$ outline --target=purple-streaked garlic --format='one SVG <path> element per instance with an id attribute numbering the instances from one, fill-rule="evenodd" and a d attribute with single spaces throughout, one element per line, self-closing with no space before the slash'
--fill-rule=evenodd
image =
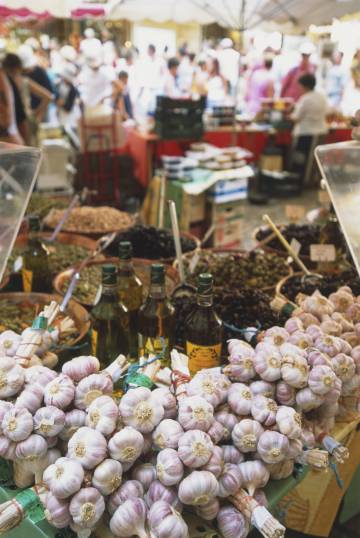
<path id="1" fill-rule="evenodd" d="M 356 373 L 360 373 L 360 345 L 352 349 L 351 356 L 353 358 L 356 368 Z"/>
<path id="2" fill-rule="evenodd" d="M 354 329 L 354 323 L 356 323 L 356 319 L 352 320 L 352 318 L 348 317 L 348 313 L 343 314 L 338 312 L 334 312 L 331 317 L 333 320 L 340 324 L 342 328 L 342 332 L 353 331 Z M 357 313 L 359 304 L 354 305 L 350 307 L 351 310 L 354 306 Z"/>
<path id="3" fill-rule="evenodd" d="M 236 493 L 236 491 L 240 488 L 241 484 L 241 472 L 238 465 L 229 463 L 225 464 L 219 477 L 218 478 L 218 489 L 217 496 L 220 497 L 225 498 Z"/>
<path id="4" fill-rule="evenodd" d="M 289 342 L 292 344 L 303 350 L 305 350 L 312 345 L 312 339 L 306 332 L 298 331 L 290 335 Z"/>
<path id="5" fill-rule="evenodd" d="M 337 323 L 337 322 L 330 318 L 321 322 L 320 327 L 320 328 L 323 332 L 324 333 L 333 336 L 340 336 L 343 331 L 342 328 L 341 324 Z"/>
<path id="6" fill-rule="evenodd" d="M 67 501 L 58 499 L 58 498 L 50 492 L 45 496 L 44 509 L 44 513 L 45 517 L 50 524 L 51 525 L 56 528 L 64 528 L 68 526 L 71 521 L 71 517 L 69 509 L 69 504 Z"/>
<path id="7" fill-rule="evenodd" d="M 170 504 L 178 511 L 182 511 L 182 505 L 178 497 L 176 488 L 164 486 L 159 480 L 155 480 L 150 486 L 145 496 L 145 500 L 149 509 L 155 502 L 161 500 L 165 501 Z"/>
<path id="8" fill-rule="evenodd" d="M 55 463 L 48 466 L 43 473 L 43 480 L 48 489 L 59 499 L 64 499 L 68 498 L 80 490 L 84 477 L 84 471 L 80 463 L 69 458 L 59 458 Z"/>
<path id="9" fill-rule="evenodd" d="M 26 384 L 30 385 L 37 384 L 45 385 L 54 379 L 59 375 L 56 371 L 50 369 L 50 368 L 40 365 L 34 366 L 25 369 L 25 380 Z"/>
<path id="10" fill-rule="evenodd" d="M 336 355 L 341 352 L 341 345 L 337 338 L 329 335 L 325 335 L 325 336 L 317 338 L 315 341 L 315 347 L 320 351 L 326 354 L 330 357 L 334 357 Z"/>
<path id="11" fill-rule="evenodd" d="M 27 410 L 33 414 L 41 407 L 43 399 L 44 389 L 36 385 L 28 385 L 19 395 L 16 400 L 15 405 L 16 407 L 29 409 Z"/>
<path id="12" fill-rule="evenodd" d="M 228 350 L 229 348 L 230 355 L 228 359 L 231 366 L 231 372 L 235 374 L 237 380 L 244 382 L 248 381 L 254 377 L 256 373 L 254 368 L 253 361 L 255 354 L 254 349 L 248 344 L 244 342 L 240 341 L 240 345 L 234 346 L 230 345 L 232 341 L 229 341 Z"/>
<path id="13" fill-rule="evenodd" d="M 188 396 L 199 396 L 203 398 L 215 408 L 226 400 L 227 393 L 230 383 L 226 376 L 220 373 L 215 373 L 207 371 L 197 373 L 194 377 L 188 384 L 186 388 Z"/>
<path id="14" fill-rule="evenodd" d="M 111 515 L 115 512 L 117 508 L 127 500 L 133 498 L 143 498 L 144 494 L 144 489 L 141 483 L 136 480 L 126 480 L 115 492 L 110 495 L 107 504 L 107 509 Z"/>
<path id="15" fill-rule="evenodd" d="M 158 480 L 166 486 L 172 486 L 178 484 L 181 480 L 183 476 L 184 472 L 184 467 L 182 462 L 176 450 L 169 448 L 165 448 L 159 452 L 157 456 L 156 467 L 156 472 Z"/>
<path id="16" fill-rule="evenodd" d="M 63 430 L 59 433 L 59 437 L 63 440 L 68 441 L 72 436 L 80 427 L 85 426 L 86 419 L 86 415 L 85 411 L 75 409 L 70 411 L 66 412 L 65 417 L 65 422 Z"/>
<path id="17" fill-rule="evenodd" d="M 356 369 L 355 364 L 351 356 L 341 353 L 331 359 L 331 364 L 334 371 L 337 376 L 342 382 L 346 382 L 350 380 L 355 374 Z"/>
<path id="18" fill-rule="evenodd" d="M 175 510 L 170 504 L 164 501 L 157 501 L 150 508 L 148 516 L 148 520 L 152 535 L 156 538 L 188 538 L 189 534 L 188 528 L 180 513 Z"/>
<path id="19" fill-rule="evenodd" d="M 239 464 L 239 468 L 241 472 L 241 479 L 242 487 L 246 489 L 250 495 L 253 495 L 254 491 L 259 488 L 263 488 L 267 483 L 269 479 L 269 472 L 263 462 L 259 460 L 252 461 L 247 461 Z"/>
<path id="20" fill-rule="evenodd" d="M 74 358 L 63 365 L 62 369 L 62 373 L 70 377 L 73 381 L 78 382 L 84 378 L 92 374 L 97 373 L 100 369 L 100 362 L 96 357 L 92 356 L 80 356 Z"/>
<path id="21" fill-rule="evenodd" d="M 244 461 L 244 457 L 243 453 L 238 450 L 235 446 L 231 445 L 222 445 L 223 457 L 224 463 L 233 463 L 237 464 L 242 462 Z"/>
<path id="22" fill-rule="evenodd" d="M 276 420 L 276 414 L 278 407 L 275 401 L 269 398 L 259 395 L 253 398 L 251 404 L 251 414 L 253 418 L 265 426 L 270 426 L 274 424 Z"/>
<path id="23" fill-rule="evenodd" d="M 280 433 L 273 431 L 265 431 L 260 437 L 258 442 L 257 449 L 258 452 L 263 461 L 267 463 L 277 463 L 284 460 L 286 458 L 289 446 L 289 442 L 287 437 Z"/>
<path id="24" fill-rule="evenodd" d="M 254 360 L 254 366 L 257 373 L 262 379 L 269 382 L 276 381 L 281 378 L 281 365 L 282 359 L 281 355 L 278 350 L 278 348 L 270 344 L 263 343 L 261 350 L 258 350 L 259 344 L 256 348 L 256 354 Z"/>
<path id="25" fill-rule="evenodd" d="M 304 312 L 311 314 L 319 319 L 325 315 L 331 315 L 334 311 L 334 304 L 327 299 L 318 292 L 314 292 L 311 296 L 308 296 L 302 301 L 301 306 Z M 304 324 L 304 319 L 302 319 L 302 320 Z"/>
<path id="26" fill-rule="evenodd" d="M 153 443 L 156 448 L 161 450 L 166 448 L 178 449 L 178 442 L 184 432 L 182 427 L 176 420 L 170 419 L 163 419 L 158 425 L 152 434 Z"/>
<path id="27" fill-rule="evenodd" d="M 342 391 L 343 384 L 341 380 L 337 377 L 334 384 L 333 388 L 322 397 L 323 399 L 323 403 L 327 403 L 330 404 L 338 402 L 339 399 L 341 395 Z"/>
<path id="28" fill-rule="evenodd" d="M 309 366 L 326 365 L 331 366 L 331 363 L 329 358 L 325 353 L 321 352 L 314 348 L 311 348 L 308 353 L 307 357 L 307 361 L 309 365 Z"/>
<path id="29" fill-rule="evenodd" d="M 92 479 L 92 485 L 98 489 L 102 495 L 106 496 L 112 494 L 115 490 L 119 488 L 122 480 L 122 468 L 121 463 L 115 460 L 111 459 L 106 459 L 102 462 L 95 468 Z"/>
<path id="30" fill-rule="evenodd" d="M 289 439 L 289 446 L 287 458 L 291 460 L 295 459 L 302 453 L 303 449 L 303 442 L 300 438 L 298 439 Z"/>
<path id="31" fill-rule="evenodd" d="M 260 395 L 271 398 L 274 398 L 275 392 L 275 385 L 272 383 L 261 380 L 257 381 L 255 381 L 250 384 L 249 387 L 253 396 Z"/>
<path id="32" fill-rule="evenodd" d="M 17 349 L 21 341 L 21 336 L 11 330 L 6 330 L 0 334 L 0 348 L 1 354 L 10 357 L 14 357 Z"/>
<path id="33" fill-rule="evenodd" d="M 238 422 L 239 420 L 237 416 L 230 412 L 226 410 L 221 410 L 214 414 L 214 416 L 215 420 L 220 423 L 224 427 L 224 431 L 223 440 L 227 440 L 231 439 L 231 434 L 234 427 Z"/>
<path id="34" fill-rule="evenodd" d="M 360 304 L 358 303 L 352 303 L 347 309 L 344 315 L 344 319 L 346 319 L 350 325 L 355 323 L 355 324 L 360 322 Z M 344 331 L 348 330 L 352 330 L 350 326 L 350 328 L 342 326 Z M 350 322 L 347 320 L 351 320 Z M 342 314 L 337 314 L 340 315 Z"/>
<path id="35" fill-rule="evenodd" d="M 301 312 L 297 317 L 301 320 L 305 329 L 306 330 L 311 324 L 320 325 L 320 322 L 318 318 L 314 315 L 308 312 Z"/>
<path id="36" fill-rule="evenodd" d="M 225 433 L 225 429 L 221 423 L 215 420 L 214 421 L 210 427 L 207 432 L 214 444 L 218 444 L 224 437 Z"/>
<path id="37" fill-rule="evenodd" d="M 358 328 L 357 332 L 352 332 L 354 331 L 343 333 L 342 332 L 341 338 L 338 338 L 337 341 L 341 348 L 340 351 L 341 352 L 349 353 L 350 352 L 343 348 L 342 343 L 344 341 L 345 341 L 349 344 L 351 348 L 353 348 L 360 344 L 360 339 L 359 330 Z M 360 324 L 357 324 L 356 327 L 360 328 Z"/>
<path id="38" fill-rule="evenodd" d="M 48 448 L 52 448 L 56 447 L 59 440 L 59 437 L 57 436 L 51 436 L 53 437 L 49 437 L 45 438 L 48 446 Z"/>
<path id="39" fill-rule="evenodd" d="M 47 406 L 41 408 L 37 410 L 34 416 L 34 432 L 47 438 L 54 437 L 58 435 L 62 430 L 65 424 L 65 413 L 60 409 L 54 406 Z"/>
<path id="40" fill-rule="evenodd" d="M 231 505 L 224 505 L 219 511 L 217 517 L 217 522 L 222 538 L 244 538 L 248 535 L 249 529 L 249 524 L 247 520 L 243 514 Z"/>
<path id="41" fill-rule="evenodd" d="M 163 406 L 164 410 L 164 419 L 174 419 L 177 415 L 177 402 L 175 397 L 172 393 L 169 388 L 165 387 L 161 387 L 156 389 L 152 391 L 152 395 L 155 399 L 157 401 Z"/>
<path id="42" fill-rule="evenodd" d="M 212 450 L 212 454 L 209 460 L 205 465 L 201 467 L 201 470 L 205 470 L 211 472 L 217 477 L 221 474 L 224 465 L 223 452 L 223 448 L 219 446 L 214 446 Z"/>
<path id="43" fill-rule="evenodd" d="M 103 395 L 111 395 L 113 388 L 113 382 L 110 375 L 103 373 L 92 374 L 82 379 L 76 387 L 74 404 L 76 408 L 84 410 L 88 408 L 91 403 L 97 398 Z"/>
<path id="44" fill-rule="evenodd" d="M 77 461 L 86 469 L 92 469 L 95 467 L 105 459 L 107 455 L 107 443 L 105 437 L 99 432 L 87 427 L 80 427 L 74 434 L 68 443 L 68 457 L 69 457 Z"/>
<path id="45" fill-rule="evenodd" d="M 342 384 L 342 395 L 345 396 L 350 396 L 354 394 L 357 394 L 357 392 L 360 386 L 360 374 L 355 374 L 350 381 L 346 381 L 348 382 Z"/>
<path id="46" fill-rule="evenodd" d="M 265 492 L 261 489 L 256 489 L 253 495 L 254 498 L 259 505 L 264 507 L 267 508 L 268 506 L 268 501 Z"/>
<path id="47" fill-rule="evenodd" d="M 36 434 L 32 434 L 23 441 L 19 442 L 16 446 L 16 458 L 21 459 L 33 464 L 40 459 L 45 456 L 48 448 L 47 444 L 44 438 Z"/>
<path id="48" fill-rule="evenodd" d="M 17 445 L 16 443 L 11 441 L 10 439 L 3 435 L 0 435 L 0 457 L 5 459 L 6 460 L 14 460 L 16 456 L 15 457 L 15 453 Z"/>
<path id="49" fill-rule="evenodd" d="M 122 463 L 133 463 L 140 455 L 142 451 L 144 443 L 144 439 L 141 433 L 132 427 L 128 426 L 117 432 L 114 435 L 109 441 L 108 445 L 110 457 Z"/>
<path id="50" fill-rule="evenodd" d="M 90 487 L 82 488 L 82 489 L 72 497 L 69 507 L 70 513 L 75 524 L 82 528 L 91 529 L 97 524 L 105 510 L 105 503 L 104 498 L 96 488 Z"/>
<path id="51" fill-rule="evenodd" d="M 336 375 L 330 367 L 325 365 L 319 365 L 313 367 L 309 374 L 308 383 L 310 388 L 315 394 L 324 395 L 331 390 L 334 386 L 336 378 Z"/>
<path id="52" fill-rule="evenodd" d="M 309 429 L 307 428 L 303 428 L 302 431 L 301 436 L 300 438 L 303 444 L 304 448 L 311 449 L 315 447 L 316 443 L 315 437 L 313 432 Z"/>
<path id="53" fill-rule="evenodd" d="M 24 384 L 25 378 L 24 371 L 22 367 L 16 363 L 14 357 L 1 357 L 0 368 L 0 399 L 6 399 L 11 397 L 17 394 L 22 388 Z"/>
<path id="54" fill-rule="evenodd" d="M 2 434 L 2 430 L 1 425 L 3 419 L 6 413 L 12 409 L 13 409 L 14 406 L 13 403 L 2 400 L 0 400 L 0 434 Z"/>
<path id="55" fill-rule="evenodd" d="M 47 406 L 50 405 L 57 407 L 61 409 L 66 409 L 74 399 L 75 391 L 75 387 L 73 382 L 71 378 L 63 374 L 60 375 L 46 385 L 44 392 L 44 401 Z"/>
<path id="56" fill-rule="evenodd" d="M 122 398 L 119 405 L 120 414 L 123 421 L 126 426 L 130 426 L 142 433 L 151 433 L 164 417 L 164 408 L 152 395 L 151 391 L 147 388 L 143 387 L 139 387 L 134 389 L 129 390 Z"/>
<path id="57" fill-rule="evenodd" d="M 286 405 L 291 406 L 295 404 L 296 398 L 296 392 L 295 388 L 289 385 L 283 381 L 279 381 L 276 385 L 275 399 L 282 405 Z"/>
<path id="58" fill-rule="evenodd" d="M 147 508 L 144 501 L 139 498 L 130 498 L 120 505 L 112 516 L 109 524 L 111 532 L 117 537 L 127 537 L 136 536 L 140 538 L 148 538 L 149 535 L 145 529 L 145 525 L 147 513 Z"/>
<path id="59" fill-rule="evenodd" d="M 263 341 L 272 345 L 279 347 L 286 342 L 289 338 L 289 334 L 286 329 L 285 329 L 281 327 L 275 326 L 268 329 L 265 331 Z"/>
<path id="60" fill-rule="evenodd" d="M 243 357 L 244 356 L 250 356 L 252 359 L 254 355 L 253 350 L 253 349 L 250 344 L 242 340 L 234 339 L 230 339 L 229 341 L 228 339 L 228 344 L 227 348 L 230 355 L 233 360 L 236 361 L 236 357 L 239 356 Z M 230 361 L 228 362 L 232 362 L 232 360 Z"/>
<path id="61" fill-rule="evenodd" d="M 286 342 L 280 346 L 279 350 L 282 357 L 290 356 L 295 358 L 299 356 L 302 357 L 306 358 L 307 354 L 307 351 L 290 342 Z"/>
<path id="62" fill-rule="evenodd" d="M 344 288 L 341 288 L 336 292 L 329 295 L 329 300 L 333 305 L 336 311 L 341 313 L 346 312 L 349 307 L 354 303 L 354 298 L 351 292 L 346 291 Z"/>
<path id="63" fill-rule="evenodd" d="M 314 393 L 309 387 L 307 387 L 297 392 L 296 397 L 296 402 L 298 409 L 302 410 L 305 412 L 318 408 L 322 404 L 324 400 L 324 396 L 319 395 Z"/>
<path id="64" fill-rule="evenodd" d="M 304 330 L 304 326 L 300 318 L 296 317 L 292 317 L 287 320 L 284 326 L 284 329 L 290 334 L 291 334 L 297 331 L 302 331 Z"/>
<path id="65" fill-rule="evenodd" d="M 300 414 L 296 412 L 293 408 L 285 406 L 280 406 L 276 414 L 276 422 L 280 432 L 281 433 L 286 436 L 290 439 L 296 439 L 300 437 L 302 427 L 301 416 Z"/>
<path id="66" fill-rule="evenodd" d="M 267 464 L 267 468 L 270 473 L 270 478 L 275 480 L 279 480 L 287 478 L 292 475 L 294 468 L 294 461 L 290 459 L 286 459 L 286 460 L 276 463 L 271 464 Z"/>
<path id="67" fill-rule="evenodd" d="M 212 454 L 213 444 L 208 434 L 200 430 L 190 430 L 183 434 L 183 435 L 179 441 L 178 448 L 178 453 L 180 458 L 184 464 L 191 468 L 197 468 L 206 464 L 209 460 Z"/>
<path id="68" fill-rule="evenodd" d="M 91 428 L 100 432 L 105 436 L 111 435 L 115 431 L 119 412 L 118 407 L 114 401 L 110 396 L 105 395 L 97 398 L 91 403 L 87 410 L 86 425 Z"/>
<path id="69" fill-rule="evenodd" d="M 337 340 L 341 348 L 341 352 L 351 356 L 351 354 L 353 347 L 357 347 L 355 346 L 360 342 L 357 342 L 353 345 L 352 345 L 346 340 L 342 338 L 338 337 Z"/>
<path id="70" fill-rule="evenodd" d="M 305 332 L 311 338 L 314 343 L 317 338 L 320 338 L 324 336 L 323 332 L 319 325 L 317 325 L 313 324 L 308 326 Z"/>
<path id="71" fill-rule="evenodd" d="M 251 391 L 248 386 L 242 383 L 233 383 L 230 388 L 228 392 L 228 403 L 232 411 L 239 415 L 247 415 L 250 413 L 252 400 L 252 395 Z"/>
<path id="72" fill-rule="evenodd" d="M 208 504 L 201 506 L 196 506 L 195 509 L 196 514 L 203 519 L 207 521 L 211 521 L 216 518 L 220 508 L 220 504 L 219 501 L 215 496 Z"/>
<path id="73" fill-rule="evenodd" d="M 145 491 L 147 491 L 152 483 L 156 478 L 156 470 L 155 466 L 151 463 L 142 463 L 137 465 L 132 469 L 131 474 L 132 479 L 139 481 L 142 485 Z"/>
<path id="74" fill-rule="evenodd" d="M 182 480 L 178 488 L 178 493 L 180 501 L 184 504 L 195 506 L 207 505 L 217 494 L 218 486 L 217 480 L 213 474 L 208 471 L 194 471 Z"/>
<path id="75" fill-rule="evenodd" d="M 283 357 L 283 361 L 281 369 L 281 374 L 283 381 L 284 381 L 291 386 L 298 389 L 303 388 L 307 385 L 309 367 L 305 358 L 299 356 L 295 357 L 285 356 L 287 357 Z"/>
<path id="76" fill-rule="evenodd" d="M 235 426 L 232 432 L 232 439 L 235 446 L 243 453 L 256 451 L 258 442 L 260 436 L 264 431 L 263 427 L 255 420 L 247 419 L 243 419 Z"/>
<path id="77" fill-rule="evenodd" d="M 195 429 L 205 431 L 209 429 L 214 420 L 214 411 L 213 406 L 200 396 L 184 397 L 179 403 L 178 420 L 181 425 L 186 431 Z"/>
<path id="78" fill-rule="evenodd" d="M 5 414 L 1 423 L 1 428 L 4 435 L 14 442 L 17 442 L 25 440 L 32 433 L 33 429 L 33 418 L 29 411 L 24 408 L 19 408 L 13 407 Z"/>

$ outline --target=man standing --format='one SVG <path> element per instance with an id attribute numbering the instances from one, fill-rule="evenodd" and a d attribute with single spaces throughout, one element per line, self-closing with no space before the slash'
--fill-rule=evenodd
<path id="1" fill-rule="evenodd" d="M 236 88 L 238 80 L 240 67 L 240 54 L 234 49 L 233 45 L 233 41 L 229 38 L 223 38 L 220 43 L 220 50 L 217 55 L 219 61 L 220 67 L 220 72 L 229 85 L 229 93 L 235 97 Z"/>
<path id="2" fill-rule="evenodd" d="M 299 78 L 306 74 L 310 74 L 314 75 L 316 70 L 316 66 L 310 62 L 311 55 L 315 52 L 315 48 L 313 44 L 308 42 L 300 46 L 301 59 L 300 64 L 289 71 L 282 82 L 281 97 L 286 98 L 292 98 L 296 103 L 302 94 L 302 89 L 299 84 Z"/>

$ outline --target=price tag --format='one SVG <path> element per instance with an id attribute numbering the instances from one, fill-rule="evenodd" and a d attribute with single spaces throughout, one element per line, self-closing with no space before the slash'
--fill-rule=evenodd
<path id="1" fill-rule="evenodd" d="M 22 268 L 23 264 L 23 260 L 22 256 L 18 256 L 14 262 L 13 267 L 14 272 L 19 272 Z"/>
<path id="2" fill-rule="evenodd" d="M 298 221 L 302 219 L 304 217 L 305 213 L 305 207 L 301 205 L 286 205 L 285 208 L 286 217 L 290 220 L 293 221 Z"/>
<path id="3" fill-rule="evenodd" d="M 298 255 L 301 249 L 301 243 L 295 238 L 293 238 L 290 243 L 290 245 L 295 254 Z"/>
<path id="4" fill-rule="evenodd" d="M 334 244 L 311 244 L 310 247 L 310 255 L 311 261 L 320 262 L 331 262 L 335 261 L 336 257 L 336 250 Z"/>
<path id="5" fill-rule="evenodd" d="M 320 203 L 325 204 L 329 204 L 331 201 L 327 190 L 326 189 L 322 189 L 318 191 L 318 199 Z"/>

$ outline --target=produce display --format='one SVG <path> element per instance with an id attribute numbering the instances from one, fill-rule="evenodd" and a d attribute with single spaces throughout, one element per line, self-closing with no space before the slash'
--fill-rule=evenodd
<path id="1" fill-rule="evenodd" d="M 60 243 L 48 244 L 44 243 L 49 253 L 49 264 L 51 272 L 54 275 L 64 270 L 64 269 L 81 261 L 88 255 L 89 251 L 88 249 L 80 245 Z M 17 247 L 15 246 L 8 261 L 9 270 L 13 271 L 15 260 L 24 253 L 26 247 Z"/>
<path id="2" fill-rule="evenodd" d="M 318 244 L 320 241 L 320 236 L 321 226 L 316 224 L 289 224 L 279 227 L 286 240 L 289 242 L 294 238 L 302 245 L 298 254 L 308 256 L 310 255 L 310 244 Z M 263 226 L 258 229 L 255 237 L 256 241 L 261 242 L 274 233 L 268 226 Z M 286 252 L 278 238 L 275 237 L 267 243 L 267 247 Z"/>
<path id="3" fill-rule="evenodd" d="M 84 206 L 80 207 L 74 207 L 62 228 L 63 231 L 87 234 L 97 234 L 111 232 L 125 229 L 132 225 L 134 221 L 133 217 L 129 214 L 112 207 L 104 206 L 93 207 L 91 206 Z M 55 228 L 58 223 L 62 218 L 64 214 L 64 210 L 56 209 L 52 209 L 44 220 L 44 224 L 50 228 Z"/>

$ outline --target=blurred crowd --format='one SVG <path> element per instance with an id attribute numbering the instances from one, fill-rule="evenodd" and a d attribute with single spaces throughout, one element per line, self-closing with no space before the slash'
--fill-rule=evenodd
<path id="1" fill-rule="evenodd" d="M 174 56 L 170 56 L 167 47 L 160 51 L 151 43 L 142 54 L 132 45 L 119 49 L 107 30 L 99 37 L 92 28 L 87 28 L 82 38 L 76 43 L 59 45 L 55 40 L 30 38 L 13 52 L 4 52 L 0 72 L 0 140 L 30 144 L 40 123 L 45 121 L 60 125 L 66 129 L 75 129 L 84 109 L 106 106 L 118 111 L 124 121 L 138 119 L 154 112 L 157 95 L 173 98 L 205 96 L 209 107 L 233 104 L 242 115 L 255 119 L 265 98 L 289 98 L 295 103 L 295 119 L 303 114 L 314 115 L 322 123 L 328 111 L 334 110 L 351 117 L 360 107 L 360 49 L 355 55 L 350 68 L 344 68 L 342 51 L 337 51 L 325 62 L 316 60 L 316 50 L 312 43 L 306 42 L 300 47 L 297 65 L 289 65 L 281 52 L 267 49 L 260 54 L 251 48 L 245 53 L 239 54 L 230 38 L 225 38 L 216 43 L 205 43 L 200 54 L 193 53 L 185 43 Z"/>

